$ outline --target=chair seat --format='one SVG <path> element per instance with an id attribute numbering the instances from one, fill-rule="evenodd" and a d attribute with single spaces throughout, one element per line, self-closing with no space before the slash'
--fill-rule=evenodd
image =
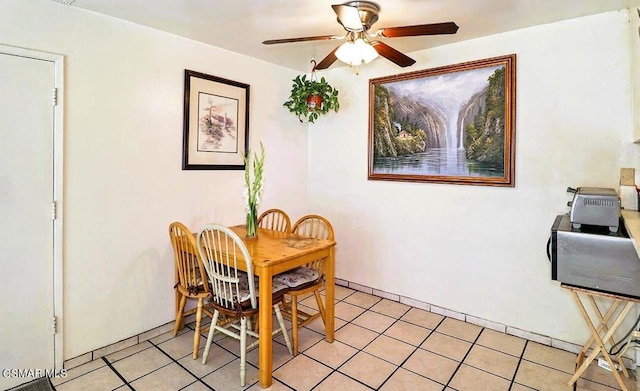
<path id="1" fill-rule="evenodd" d="M 181 293 L 189 297 L 194 298 L 200 296 L 207 297 L 210 293 L 210 286 L 205 288 L 204 284 L 198 284 L 197 286 L 193 286 L 183 287 L 180 285 L 175 286 Z"/>
<path id="2" fill-rule="evenodd" d="M 302 287 L 311 284 L 316 283 L 320 277 L 318 272 L 316 269 L 304 266 L 302 266 L 297 268 L 290 271 L 279 274 L 274 276 L 274 280 L 285 285 L 289 288 L 294 289 Z"/>
<path id="3" fill-rule="evenodd" d="M 246 273 L 240 271 L 238 272 L 239 284 L 239 296 L 238 301 L 244 309 L 250 307 L 250 296 L 251 296 L 249 288 L 248 277 Z M 289 286 L 274 277 L 272 281 L 272 294 L 274 298 L 279 297 L 286 293 L 289 289 Z M 256 297 L 259 297 L 259 280 L 258 276 L 254 276 L 254 284 L 256 292 Z M 226 298 L 229 302 L 233 302 L 233 294 L 229 291 Z"/>
<path id="4" fill-rule="evenodd" d="M 282 295 L 288 291 L 290 287 L 286 284 L 276 279 L 275 275 L 272 280 L 272 293 L 273 297 L 277 297 Z M 259 277 L 255 276 L 256 297 L 259 297 Z"/>

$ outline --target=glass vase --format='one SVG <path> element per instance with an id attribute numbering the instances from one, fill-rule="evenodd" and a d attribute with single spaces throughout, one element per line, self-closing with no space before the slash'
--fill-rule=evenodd
<path id="1" fill-rule="evenodd" d="M 251 210 L 247 213 L 246 218 L 246 238 L 248 239 L 252 239 L 257 238 L 257 213 L 253 209 L 255 208 L 250 208 Z"/>

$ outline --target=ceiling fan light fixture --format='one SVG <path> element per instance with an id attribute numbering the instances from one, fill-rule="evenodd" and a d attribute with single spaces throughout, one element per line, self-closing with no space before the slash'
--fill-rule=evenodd
<path id="1" fill-rule="evenodd" d="M 372 1 L 360 0 L 331 5 L 339 23 L 346 31 L 346 36 L 329 35 L 311 36 L 298 38 L 274 39 L 263 41 L 266 45 L 284 43 L 346 39 L 346 43 L 335 47 L 318 63 L 314 66 L 314 70 L 327 69 L 338 60 L 348 65 L 357 67 L 363 63 L 368 63 L 380 56 L 402 67 L 412 66 L 416 61 L 408 56 L 383 42 L 378 38 L 386 38 L 424 36 L 447 34 L 455 34 L 458 30 L 458 26 L 453 22 L 433 23 L 382 28 L 374 31 L 370 31 L 373 24 L 377 22 L 380 10 L 380 6 Z M 373 42 L 368 41 L 373 38 Z"/>
<path id="2" fill-rule="evenodd" d="M 363 63 L 368 63 L 378 57 L 378 52 L 367 42 L 362 38 L 358 38 L 353 41 L 348 41 L 342 44 L 335 52 L 336 57 L 342 62 L 352 66 L 357 66 Z"/>

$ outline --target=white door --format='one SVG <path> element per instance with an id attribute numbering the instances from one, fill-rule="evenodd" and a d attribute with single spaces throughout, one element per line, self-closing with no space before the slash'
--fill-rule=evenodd
<path id="1" fill-rule="evenodd" d="M 58 300 L 54 283 L 54 271 L 61 271 L 54 263 L 58 240 L 53 236 L 58 226 L 54 220 L 52 207 L 56 192 L 54 178 L 56 167 L 54 154 L 56 114 L 53 96 L 56 80 L 56 62 L 26 56 L 18 50 L 19 55 L 6 53 L 5 47 L 0 47 L 0 216 L 1 220 L 0 241 L 0 346 L 0 389 L 5 389 L 43 375 L 41 371 L 51 370 L 63 363 L 56 363 L 56 357 L 63 357 L 55 352 L 54 311 Z"/>

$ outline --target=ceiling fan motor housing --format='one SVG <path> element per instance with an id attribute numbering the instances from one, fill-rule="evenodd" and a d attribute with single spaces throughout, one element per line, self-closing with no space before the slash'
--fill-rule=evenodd
<path id="1" fill-rule="evenodd" d="M 350 27 L 343 25 L 339 17 L 338 21 L 346 30 L 355 32 L 362 31 L 367 31 L 378 19 L 378 14 L 380 10 L 380 6 L 374 2 L 368 1 L 353 1 L 342 4 L 344 5 L 357 8 L 362 24 L 362 28 L 358 29 L 354 29 Z"/>

